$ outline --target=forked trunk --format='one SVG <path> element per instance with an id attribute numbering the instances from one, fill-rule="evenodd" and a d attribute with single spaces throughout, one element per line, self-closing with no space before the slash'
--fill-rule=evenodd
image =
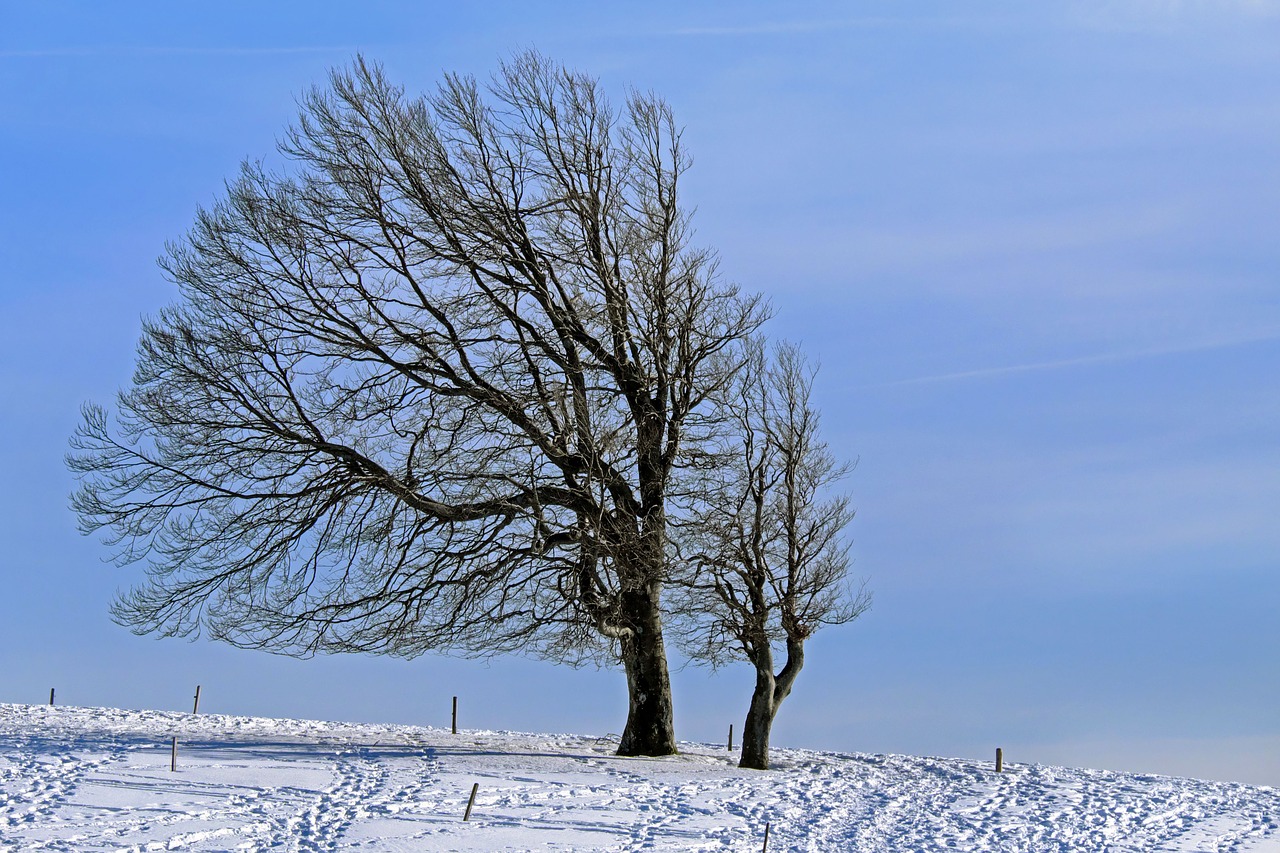
<path id="1" fill-rule="evenodd" d="M 762 671 L 758 670 L 755 689 L 752 696 L 743 731 L 742 750 L 739 767 L 764 770 L 769 769 L 769 744 L 771 729 L 777 708 L 774 701 L 775 681 L 773 674 L 767 670 Z"/>
<path id="2" fill-rule="evenodd" d="M 769 769 L 769 745 L 771 729 L 779 707 L 790 693 L 797 677 L 804 664 L 803 639 L 789 638 L 787 642 L 787 660 L 781 671 L 775 676 L 772 670 L 773 656 L 767 651 L 762 652 L 756 660 L 756 682 L 744 728 L 740 767 L 744 768 L 765 770 Z"/>
<path id="3" fill-rule="evenodd" d="M 643 755 L 652 756 L 671 755 L 677 752 L 673 721 L 672 698 L 659 607 L 659 591 L 656 587 L 623 594 L 623 605 L 630 618 L 634 633 L 621 641 L 622 659 L 626 673 L 629 697 L 628 717 L 618 750 L 618 755 L 629 756 Z"/>

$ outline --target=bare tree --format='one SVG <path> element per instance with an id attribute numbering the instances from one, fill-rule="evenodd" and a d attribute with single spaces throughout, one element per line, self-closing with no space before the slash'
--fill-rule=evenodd
<path id="1" fill-rule="evenodd" d="M 744 727 L 740 767 L 768 769 L 770 730 L 781 703 L 788 697 L 803 666 L 805 642 L 819 627 L 851 622 L 871 605 L 866 586 L 852 587 L 849 582 L 849 557 L 842 533 L 854 514 L 846 495 L 828 496 L 827 491 L 849 471 L 819 438 L 819 418 L 810 401 L 813 375 L 796 346 L 781 343 L 769 357 L 762 342 L 755 341 L 723 404 L 729 429 L 718 453 L 718 463 L 706 466 L 697 504 L 680 522 L 681 534 L 672 541 L 686 562 L 683 592 L 675 608 L 681 617 L 681 648 L 692 657 L 716 667 L 744 657 L 755 669 L 755 684 Z"/>
<path id="2" fill-rule="evenodd" d="M 132 387 L 119 395 L 117 427 L 102 408 L 88 405 L 68 462 L 81 478 L 73 503 L 85 531 L 102 531 L 119 563 L 146 560 L 146 581 L 116 600 L 114 618 L 140 633 L 211 636 L 236 645 L 289 654 L 372 652 L 411 657 L 433 649 L 477 656 L 519 651 L 568 662 L 622 662 L 631 696 L 621 754 L 667 754 L 676 751 L 660 601 L 668 572 L 668 492 L 673 473 L 718 414 L 708 402 L 733 375 L 736 345 L 763 322 L 763 306 L 717 279 L 714 255 L 696 248 L 677 191 L 689 161 L 669 107 L 654 95 L 632 94 L 621 111 L 612 109 L 594 80 L 527 53 L 503 65 L 488 86 L 451 74 L 430 97 L 407 98 L 376 66 L 360 60 L 302 99 L 300 118 L 279 144 L 281 171 L 251 162 L 160 261 L 181 299 L 144 325 Z"/>

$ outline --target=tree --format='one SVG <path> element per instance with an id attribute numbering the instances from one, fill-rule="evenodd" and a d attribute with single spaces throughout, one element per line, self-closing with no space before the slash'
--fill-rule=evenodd
<path id="1" fill-rule="evenodd" d="M 871 598 L 864 585 L 855 589 L 849 585 L 849 555 L 841 534 L 854 515 L 846 495 L 827 496 L 828 489 L 850 471 L 848 464 L 839 463 L 819 436 L 819 418 L 811 403 L 812 373 L 795 345 L 779 344 L 769 360 L 763 343 L 756 341 L 722 404 L 729 416 L 717 463 L 706 466 L 697 504 L 681 524 L 681 535 L 674 540 L 687 564 L 683 596 L 676 608 L 682 617 L 681 646 L 692 658 L 718 666 L 743 657 L 755 668 L 755 683 L 744 727 L 740 767 L 768 770 L 771 727 L 782 702 L 788 697 L 804 664 L 805 641 L 822 626 L 849 623 L 868 609 Z"/>
<path id="2" fill-rule="evenodd" d="M 146 579 L 112 605 L 115 619 L 141 634 L 196 635 L 285 654 L 368 652 L 411 657 L 433 649 L 477 656 L 519 651 L 569 662 L 622 662 L 630 693 L 620 754 L 667 754 L 676 751 L 661 607 L 668 574 L 668 496 L 672 476 L 718 414 L 709 401 L 733 376 L 735 349 L 765 319 L 761 301 L 717 280 L 714 254 L 695 248 L 677 190 L 689 162 L 669 107 L 654 95 L 634 94 L 615 112 L 595 81 L 528 52 L 503 65 L 488 86 L 450 74 L 430 97 L 407 98 L 376 66 L 361 59 L 303 98 L 299 119 L 280 142 L 281 171 L 247 161 L 219 203 L 200 211 L 185 241 L 168 246 L 160 266 L 181 291 L 179 301 L 144 324 L 132 387 L 118 395 L 116 427 L 102 407 L 88 406 L 68 459 L 81 481 L 72 503 L 86 532 L 101 531 L 119 563 L 146 560 Z"/>

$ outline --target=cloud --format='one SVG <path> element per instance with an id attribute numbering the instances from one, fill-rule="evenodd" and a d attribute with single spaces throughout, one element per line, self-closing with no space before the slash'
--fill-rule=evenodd
<path id="1" fill-rule="evenodd" d="M 877 17 L 828 21 L 776 21 L 753 24 L 688 27 L 679 28 L 669 31 L 670 36 L 722 36 L 726 37 L 739 36 L 774 35 L 822 32 L 867 27 L 890 26 L 905 23 L 900 19 Z"/>
<path id="2" fill-rule="evenodd" d="M 1280 327 L 1272 327 L 1237 337 L 1202 341 L 1136 350 L 1110 352 L 1064 359 L 1040 361 L 1014 365 L 1009 365 L 917 377 L 864 386 L 862 388 L 882 388 L 1000 377 L 1027 373 L 1124 362 L 1245 346 L 1254 344 L 1280 340 Z"/>
<path id="3" fill-rule="evenodd" d="M 1228 23 L 1233 19 L 1280 18 L 1280 0 L 1127 0 L 1123 3 L 1112 0 L 1079 0 L 1070 7 L 1069 17 L 1074 23 L 1085 28 L 1106 32 L 1130 32 L 1169 31 L 1190 26 L 1197 27 L 1204 23 Z"/>
<path id="4" fill-rule="evenodd" d="M 311 46 L 227 47 L 153 46 L 119 46 L 12 49 L 0 50 L 0 58 L 78 58 L 140 56 L 237 56 L 330 53 L 352 53 L 359 49 L 354 46 Z"/>
<path id="5" fill-rule="evenodd" d="M 928 230 L 913 229 L 859 230 L 846 243 L 862 265 L 879 263 L 896 270 L 906 265 L 925 265 L 984 257 L 1007 257 L 1119 244 L 1170 233 L 1187 220 L 1185 208 L 1174 203 L 1135 209 L 1096 210 L 1074 215 L 1031 219 L 1013 219 L 970 227 L 951 227 Z"/>
<path id="6" fill-rule="evenodd" d="M 855 18 L 763 21 L 751 23 L 715 24 L 700 26 L 685 26 L 666 30 L 662 34 L 680 37 L 742 37 L 764 35 L 781 35 L 834 32 L 851 30 L 896 27 L 901 28 L 939 27 L 950 28 L 970 28 L 979 27 L 995 19 L 971 15 L 965 18 L 948 16 L 868 15 Z"/>

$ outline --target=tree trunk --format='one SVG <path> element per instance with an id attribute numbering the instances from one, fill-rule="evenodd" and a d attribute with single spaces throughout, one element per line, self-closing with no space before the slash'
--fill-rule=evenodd
<path id="1" fill-rule="evenodd" d="M 677 752 L 673 721 L 672 698 L 659 606 L 660 585 L 652 584 L 645 589 L 622 594 L 622 603 L 634 633 L 621 641 L 622 660 L 626 672 L 629 696 L 629 710 L 618 751 L 623 756 L 647 755 L 652 756 L 671 755 Z"/>
<path id="2" fill-rule="evenodd" d="M 777 707 L 774 701 L 775 679 L 770 669 L 757 670 L 756 687 L 753 692 L 743 731 L 742 750 L 739 766 L 743 768 L 769 770 L 769 743 L 771 730 Z"/>
<path id="3" fill-rule="evenodd" d="M 756 683 L 744 728 L 742 755 L 739 766 L 743 768 L 769 770 L 769 743 L 772 725 L 781 704 L 790 694 L 796 679 L 804 664 L 804 640 L 789 636 L 787 642 L 787 660 L 781 671 L 775 676 L 772 670 L 773 656 L 766 651 L 758 657 L 756 665 L 757 673 Z"/>

